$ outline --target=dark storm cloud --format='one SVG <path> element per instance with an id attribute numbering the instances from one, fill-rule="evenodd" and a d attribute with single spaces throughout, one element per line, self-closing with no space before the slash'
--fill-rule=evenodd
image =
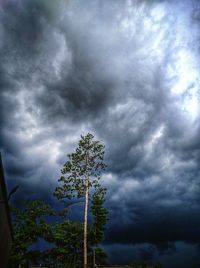
<path id="1" fill-rule="evenodd" d="M 103 182 L 108 189 L 107 206 L 110 210 L 110 220 L 106 241 L 106 247 L 114 243 L 129 246 L 134 243 L 148 243 L 157 245 L 155 252 L 145 246 L 138 250 L 138 256 L 144 260 L 163 252 L 174 253 L 173 244 L 177 241 L 185 241 L 191 243 L 199 242 L 197 234 L 200 222 L 199 211 L 200 176 L 199 169 L 200 158 L 199 119 L 199 64 L 197 60 L 199 56 L 199 23 L 197 19 L 196 1 L 129 1 L 72 1 L 6 0 L 0 7 L 0 78 L 1 96 L 0 119 L 1 123 L 0 142 L 10 187 L 18 183 L 22 185 L 30 197 L 34 191 L 41 195 L 50 195 L 56 184 L 60 169 L 67 154 L 74 149 L 81 134 L 93 132 L 97 138 L 106 144 L 106 160 L 109 168 L 104 175 Z"/>
<path id="2" fill-rule="evenodd" d="M 157 207 L 149 211 L 142 211 L 145 207 L 141 207 L 141 211 L 137 212 L 132 212 L 132 223 L 127 224 L 125 229 L 121 229 L 121 225 L 115 222 L 115 229 L 109 228 L 107 238 L 109 243 L 115 243 L 143 243 L 147 241 L 152 244 L 156 244 L 161 251 L 168 249 L 170 244 L 165 243 L 165 241 L 185 241 L 193 243 L 198 243 L 199 239 L 197 235 L 200 221 L 198 214 L 198 210 L 184 209 L 181 212 L 179 207 L 171 209 L 167 208 L 164 208 L 165 213 L 161 212 Z M 192 219 L 192 222 L 188 222 L 188 217 Z M 161 246 L 165 245 L 165 247 Z"/>
<path id="3" fill-rule="evenodd" d="M 114 244 L 111 246 L 106 246 L 105 248 L 108 253 L 109 251 L 109 259 L 112 264 L 117 263 L 124 264 L 133 262 L 137 261 L 141 262 L 141 260 L 145 261 L 145 258 L 141 259 L 141 251 L 143 250 L 149 253 L 149 257 L 148 261 L 146 260 L 147 263 L 161 263 L 163 267 L 168 267 L 172 268 L 181 267 L 186 268 L 198 265 L 199 263 L 199 254 L 197 250 L 194 250 L 194 247 L 189 244 L 183 243 L 178 241 L 175 245 L 177 250 L 170 253 L 171 254 L 157 255 L 155 246 L 146 244 L 132 244 L 130 245 Z"/>

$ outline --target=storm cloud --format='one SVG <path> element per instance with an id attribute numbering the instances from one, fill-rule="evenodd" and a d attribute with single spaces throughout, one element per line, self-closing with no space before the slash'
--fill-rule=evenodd
<path id="1" fill-rule="evenodd" d="M 8 186 L 21 184 L 21 196 L 44 196 L 49 199 L 59 177 L 61 168 L 66 159 L 66 155 L 74 149 L 81 135 L 91 132 L 106 145 L 106 161 L 109 167 L 101 180 L 108 190 L 106 205 L 110 210 L 108 227 L 104 247 L 108 247 L 110 252 L 124 247 L 129 254 L 123 261 L 130 260 L 131 252 L 136 251 L 133 256 L 145 260 L 158 260 L 162 254 L 171 255 L 191 249 L 196 250 L 195 245 L 199 244 L 200 208 L 200 111 L 199 66 L 200 14 L 198 1 L 136 1 L 102 1 L 4 0 L 0 5 L 0 96 L 1 100 L 0 113 L 0 146 L 3 156 Z M 180 266 L 170 263 L 170 259 L 162 261 L 171 268 Z"/>

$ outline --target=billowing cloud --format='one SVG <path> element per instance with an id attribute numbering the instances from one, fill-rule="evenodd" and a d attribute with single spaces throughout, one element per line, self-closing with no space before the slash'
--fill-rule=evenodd
<path id="1" fill-rule="evenodd" d="M 162 247 L 170 251 L 179 240 L 189 243 L 200 243 L 197 235 L 200 222 L 199 209 L 200 176 L 199 172 L 200 154 L 200 141 L 199 137 L 200 123 L 199 104 L 200 100 L 199 79 L 199 10 L 197 1 L 121 1 L 60 1 L 18 0 L 8 0 L 1 3 L 0 10 L 0 96 L 1 100 L 0 115 L 1 124 L 0 137 L 0 147 L 2 151 L 9 185 L 20 184 L 24 192 L 24 196 L 39 196 L 44 195 L 49 198 L 57 182 L 59 171 L 66 158 L 67 154 L 75 148 L 81 134 L 91 132 L 106 145 L 106 161 L 109 167 L 103 177 L 103 183 L 108 189 L 107 206 L 110 210 L 110 219 L 106 239 L 107 247 L 118 244 L 132 247 L 134 243 L 151 245 L 137 250 L 141 259 L 147 259 L 156 255 L 150 246 L 155 245 L 158 255 Z"/>

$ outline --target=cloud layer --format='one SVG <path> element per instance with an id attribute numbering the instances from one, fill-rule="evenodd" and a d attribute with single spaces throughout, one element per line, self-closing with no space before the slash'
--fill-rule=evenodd
<path id="1" fill-rule="evenodd" d="M 107 205 L 110 210 L 110 221 L 106 240 L 106 244 L 121 244 L 148 243 L 160 249 L 164 244 L 168 250 L 171 242 L 182 241 L 189 243 L 199 243 L 198 237 L 200 221 L 199 211 L 200 175 L 199 103 L 200 99 L 199 80 L 199 23 L 198 2 L 192 1 L 116 1 L 64 1 L 24 0 L 8 0 L 1 3 L 0 10 L 0 96 L 1 100 L 0 115 L 1 128 L 0 135 L 0 148 L 2 149 L 9 186 L 20 183 L 27 196 L 49 195 L 49 190 L 55 187 L 60 170 L 67 154 L 75 148 L 81 134 L 91 132 L 106 145 L 106 160 L 109 166 L 103 177 L 103 183 L 108 188 Z"/>

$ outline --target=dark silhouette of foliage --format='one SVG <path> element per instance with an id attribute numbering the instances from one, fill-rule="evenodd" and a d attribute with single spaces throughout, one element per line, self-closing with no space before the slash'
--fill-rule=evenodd
<path id="1" fill-rule="evenodd" d="M 51 230 L 50 231 L 50 226 L 45 219 L 45 216 L 49 215 L 53 215 L 54 213 L 51 207 L 43 202 L 38 200 L 33 201 L 27 201 L 25 204 L 23 209 L 16 208 L 12 208 L 13 217 L 14 239 L 10 257 L 10 268 L 14 267 L 18 267 L 19 265 L 24 266 L 30 261 L 35 261 L 42 256 L 39 251 L 34 251 L 29 248 L 34 243 L 38 241 L 38 238 L 45 238 Z"/>
<path id="2" fill-rule="evenodd" d="M 83 255 L 83 241 L 82 237 L 83 229 L 83 224 L 79 222 L 74 222 L 67 220 L 65 220 L 59 223 L 57 221 L 56 223 L 51 225 L 51 231 L 50 235 L 47 239 L 48 242 L 53 244 L 54 246 L 46 251 L 46 263 L 54 263 L 56 259 L 56 263 L 64 264 L 74 260 L 76 261 L 76 264 L 81 263 L 82 263 Z"/>
<path id="3" fill-rule="evenodd" d="M 92 197 L 92 201 L 91 210 L 93 217 L 92 233 L 93 251 L 93 267 L 95 267 L 97 263 L 101 264 L 105 261 L 106 255 L 105 253 L 103 259 L 103 250 L 97 247 L 99 243 L 103 241 L 104 238 L 105 226 L 108 219 L 107 217 L 108 211 L 104 206 L 106 190 L 107 189 L 99 187 L 93 194 Z"/>

